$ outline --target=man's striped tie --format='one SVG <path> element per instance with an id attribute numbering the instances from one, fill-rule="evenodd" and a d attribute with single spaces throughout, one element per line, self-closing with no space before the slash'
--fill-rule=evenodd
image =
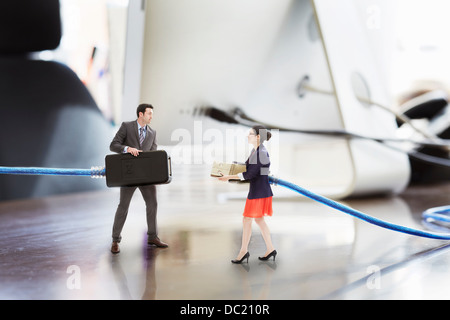
<path id="1" fill-rule="evenodd" d="M 140 147 L 142 148 L 142 146 L 144 139 L 144 133 L 145 127 L 141 127 L 140 129 L 139 140 Z"/>

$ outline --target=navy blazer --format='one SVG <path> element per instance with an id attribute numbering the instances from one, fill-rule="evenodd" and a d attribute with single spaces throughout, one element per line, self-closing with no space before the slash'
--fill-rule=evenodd
<path id="1" fill-rule="evenodd" d="M 254 148 L 250 156 L 245 163 L 246 165 L 246 172 L 243 172 L 243 176 L 245 180 L 249 180 L 250 184 L 248 196 L 247 199 L 256 199 L 269 197 L 273 196 L 273 194 L 270 186 L 268 174 L 269 174 L 270 161 L 268 152 L 266 148 L 261 144 L 256 150 L 256 152 Z"/>

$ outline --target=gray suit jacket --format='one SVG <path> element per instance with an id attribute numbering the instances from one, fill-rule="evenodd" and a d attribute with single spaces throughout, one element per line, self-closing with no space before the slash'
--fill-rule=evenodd
<path id="1" fill-rule="evenodd" d="M 126 146 L 135 148 L 140 149 L 144 151 L 148 151 L 157 150 L 156 131 L 152 129 L 148 126 L 146 126 L 146 138 L 144 139 L 142 149 L 139 145 L 139 137 L 137 121 L 133 120 L 135 121 L 123 122 L 116 134 L 110 145 L 110 150 L 117 153 L 122 153 Z"/>

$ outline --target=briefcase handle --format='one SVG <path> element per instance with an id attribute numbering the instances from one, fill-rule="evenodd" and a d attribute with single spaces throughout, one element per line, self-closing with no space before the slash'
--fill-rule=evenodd
<path id="1" fill-rule="evenodd" d="M 168 164 L 169 172 L 169 176 L 172 177 L 172 169 L 171 162 L 171 158 L 172 157 L 168 156 Z"/>

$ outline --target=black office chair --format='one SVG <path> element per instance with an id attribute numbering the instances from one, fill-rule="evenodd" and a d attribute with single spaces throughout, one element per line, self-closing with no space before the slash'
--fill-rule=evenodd
<path id="1" fill-rule="evenodd" d="M 54 49 L 58 47 L 61 37 L 60 9 L 58 0 L 37 1 L 33 0 L 5 0 L 0 3 L 0 166 L 79 168 L 88 169 L 92 166 L 103 165 L 105 156 L 109 151 L 108 147 L 113 134 L 112 127 L 102 114 L 89 92 L 76 75 L 65 65 L 51 61 L 41 61 L 30 58 L 30 52 Z M 5 200 L 36 197 L 106 188 L 104 180 L 91 179 L 87 177 L 0 175 L 0 201 Z"/>

